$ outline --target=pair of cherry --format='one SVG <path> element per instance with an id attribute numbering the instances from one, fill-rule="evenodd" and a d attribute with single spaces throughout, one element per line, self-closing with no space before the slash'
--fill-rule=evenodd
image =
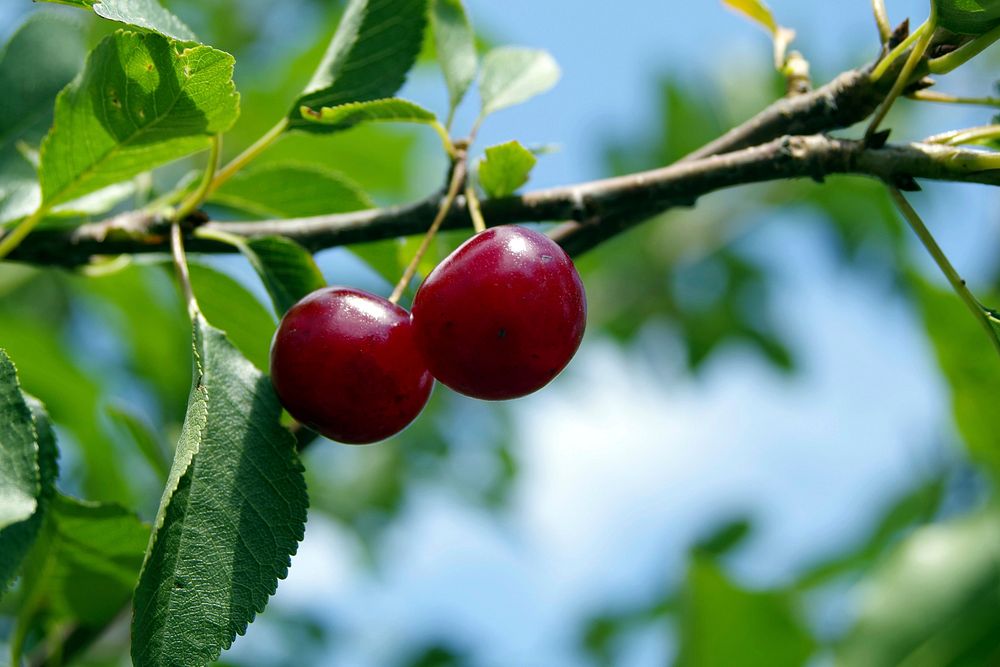
<path id="1" fill-rule="evenodd" d="M 421 412 L 429 397 L 435 379 L 464 395 L 487 400 L 511 399 L 535 392 L 554 378 L 570 361 L 582 339 L 587 316 L 584 288 L 570 257 L 548 237 L 522 227 L 502 226 L 474 235 L 429 273 L 414 297 L 412 313 L 378 296 L 353 288 L 327 287 L 307 295 L 284 315 L 271 346 L 271 378 L 279 399 L 293 417 L 334 441 L 360 445 L 381 440 L 401 431 Z"/>

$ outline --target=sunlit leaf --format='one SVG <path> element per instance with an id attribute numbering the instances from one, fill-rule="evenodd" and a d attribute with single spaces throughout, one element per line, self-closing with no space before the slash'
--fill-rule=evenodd
<path id="1" fill-rule="evenodd" d="M 100 17 L 132 26 L 153 31 L 180 41 L 197 41 L 194 33 L 178 18 L 155 0 L 41 0 L 47 2 L 68 5 L 91 10 Z"/>
<path id="2" fill-rule="evenodd" d="M 770 9 L 764 1 L 760 0 L 722 0 L 723 4 L 735 11 L 745 16 L 761 26 L 771 34 L 776 34 L 779 28 Z"/>
<path id="3" fill-rule="evenodd" d="M 478 176 L 479 182 L 488 196 L 496 198 L 510 195 L 527 182 L 530 173 L 537 161 L 536 157 L 527 149 L 517 141 L 512 141 L 490 147 L 485 149 L 485 159 L 478 164 Z"/>
<path id="4" fill-rule="evenodd" d="M 281 410 L 268 378 L 255 369 L 220 332 L 198 315 L 194 323 L 195 376 L 187 415 L 136 592 L 132 632 L 132 658 L 137 667 L 160 665 L 205 665 L 219 656 L 260 612 L 285 572 L 303 534 L 307 502 L 302 468 L 295 451 L 295 441 L 279 423 Z"/>
<path id="5" fill-rule="evenodd" d="M 475 77 L 477 66 L 477 57 L 474 33 L 466 11 L 461 0 L 433 0 L 431 20 L 437 57 L 443 72 L 449 95 L 449 104 L 452 111 L 459 105 Z"/>
<path id="6" fill-rule="evenodd" d="M 232 82 L 234 60 L 231 55 L 203 46 L 182 48 L 158 34 L 119 31 L 103 40 L 90 55 L 82 74 L 58 95 L 53 128 L 42 145 L 40 174 L 43 200 L 50 208 L 207 147 L 210 135 L 227 130 L 237 118 L 239 99 Z"/>
<path id="7" fill-rule="evenodd" d="M 329 126 L 335 129 L 346 129 L 361 123 L 372 122 L 404 122 L 430 124 L 437 122 L 435 115 L 417 104 L 401 98 L 388 98 L 362 102 L 353 102 L 332 107 L 326 106 L 314 110 L 304 105 L 300 110 L 302 117 L 307 121 Z"/>
<path id="8" fill-rule="evenodd" d="M 499 47 L 490 51 L 484 58 L 479 84 L 482 106 L 481 114 L 485 116 L 504 108 L 520 104 L 552 88 L 560 78 L 560 69 L 550 54 L 546 51 L 519 47 Z"/>
<path id="9" fill-rule="evenodd" d="M 289 114 L 290 127 L 315 132 L 329 132 L 336 128 L 311 123 L 302 118 L 300 110 L 303 106 L 311 108 L 333 107 L 352 102 L 368 101 L 390 97 L 401 87 L 420 50 L 427 18 L 428 0 L 350 0 L 335 34 L 320 64 L 302 93 L 296 100 Z"/>

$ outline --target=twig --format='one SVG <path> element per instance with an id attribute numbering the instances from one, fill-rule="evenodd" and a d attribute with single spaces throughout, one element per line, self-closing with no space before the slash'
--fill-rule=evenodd
<path id="1" fill-rule="evenodd" d="M 984 329 L 998 354 L 1000 354 L 1000 336 L 991 323 L 982 305 L 974 296 L 968 288 L 965 280 L 961 278 L 916 211 L 897 188 L 890 187 L 889 192 L 900 211 L 951 285 L 953 289 Z"/>
<path id="2" fill-rule="evenodd" d="M 887 44 L 892 34 L 892 29 L 890 21 L 888 17 L 884 0 L 872 0 L 872 8 L 881 43 Z"/>

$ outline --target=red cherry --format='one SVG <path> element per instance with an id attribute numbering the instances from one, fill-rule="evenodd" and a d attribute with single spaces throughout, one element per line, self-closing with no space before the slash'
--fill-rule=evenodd
<path id="1" fill-rule="evenodd" d="M 307 295 L 289 310 L 282 319 L 271 345 L 270 362 L 272 383 L 282 404 L 294 418 L 332 440 L 352 444 L 370 443 L 384 439 L 402 430 L 421 412 L 432 390 L 433 380 L 414 344 L 410 317 L 404 309 L 382 298 L 360 290 L 338 287 L 326 287 Z"/>
<path id="2" fill-rule="evenodd" d="M 496 400 L 519 397 L 535 391 L 546 385 L 567 365 L 580 344 L 586 324 L 586 300 L 582 282 L 569 256 L 548 237 L 519 226 L 501 226 L 479 233 L 459 247 L 429 274 L 415 295 L 412 312 L 416 342 L 435 378 L 460 393 L 481 399 Z"/>

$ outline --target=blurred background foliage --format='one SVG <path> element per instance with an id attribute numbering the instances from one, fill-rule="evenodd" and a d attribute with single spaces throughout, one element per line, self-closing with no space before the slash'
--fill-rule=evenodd
<path id="1" fill-rule="evenodd" d="M 848 271 L 879 282 L 907 300 L 925 329 L 950 394 L 958 436 L 968 455 L 948 455 L 916 472 L 908 491 L 883 508 L 873 508 L 859 537 L 767 589 L 743 584 L 728 566 L 759 530 L 752 517 L 742 515 L 709 527 L 691 544 L 685 568 L 649 582 L 645 597 L 582 609 L 575 639 L 579 664 L 622 665 L 633 638 L 651 632 L 671 636 L 678 666 L 841 664 L 848 665 L 1000 665 L 1000 516 L 994 482 L 1000 473 L 1000 369 L 980 331 L 956 298 L 925 270 L 878 183 L 844 178 L 824 183 L 775 183 L 712 195 L 693 209 L 672 211 L 609 242 L 578 260 L 591 302 L 588 337 L 639 350 L 680 346 L 687 373 L 697 377 L 720 350 L 747 349 L 784 374 L 796 374 L 798 359 L 772 306 L 776 270 L 746 239 L 754 224 L 778 209 L 800 213 L 823 234 Z M 141 258 L 126 266 L 73 272 L 0 264 L 0 343 L 17 363 L 25 389 L 43 401 L 55 421 L 62 446 L 62 489 L 81 498 L 120 502 L 149 520 L 155 510 L 170 450 L 179 432 L 191 376 L 188 321 L 164 258 Z M 408 507 L 414 488 L 446 488 L 502 521 L 520 477 L 511 406 L 470 401 L 439 388 L 422 417 L 404 433 L 377 447 L 351 448 L 317 442 L 306 456 L 312 515 L 327 517 L 356 539 L 374 573 L 396 555 L 386 551 L 384 536 Z M 306 80 L 334 29 L 341 5 L 325 0 L 274 2 L 175 0 L 165 3 L 215 46 L 235 54 L 243 113 L 224 150 L 233 155 L 271 126 Z M 663 165 L 708 141 L 782 94 L 782 81 L 761 69 L 736 100 L 711 79 L 659 74 L 647 84 L 660 93 L 649 123 L 595 131 L 607 176 Z M 407 201 L 438 188 L 446 166 L 423 131 L 374 126 L 329 136 L 287 136 L 254 167 L 287 160 L 344 173 L 379 205 Z M 192 271 L 196 294 L 209 320 L 227 332 L 248 358 L 264 369 L 275 317 L 250 271 L 237 258 L 196 258 Z M 341 636 L 336 620 L 272 606 L 252 628 L 274 643 L 265 656 L 225 657 L 227 665 L 320 665 Z M 410 239 L 321 253 L 318 259 L 327 277 L 383 293 L 414 247 Z M 496 664 L 458 636 L 427 636 L 393 664 L 416 667 Z M 121 665 L 125 630 L 119 623 L 80 664 Z M 191 163 L 159 169 L 152 184 L 138 184 L 134 198 L 153 196 L 185 175 Z M 50 53 L 57 62 L 76 62 L 83 45 L 72 39 L 52 40 Z M 114 27 L 60 10 L 77 23 L 89 45 Z M 17 592 L 0 603 L 0 639 L 11 631 Z M 1000 303 L 1000 261 L 987 268 L 996 293 L 980 295 L 988 303 Z M 857 606 L 826 614 L 847 589 L 861 592 Z M 446 234 L 434 252 L 440 258 L 463 237 Z M 416 79 L 434 75 L 428 47 Z M 28 142 L 37 142 L 50 119 L 40 119 Z M 26 4 L 10 13 L 19 19 L 38 11 Z M 477 25 L 484 43 L 495 38 L 490 25 Z M 241 214 L 216 206 L 211 214 L 230 218 Z M 844 53 L 840 65 L 861 62 Z M 897 129 L 911 121 L 897 115 Z"/>

